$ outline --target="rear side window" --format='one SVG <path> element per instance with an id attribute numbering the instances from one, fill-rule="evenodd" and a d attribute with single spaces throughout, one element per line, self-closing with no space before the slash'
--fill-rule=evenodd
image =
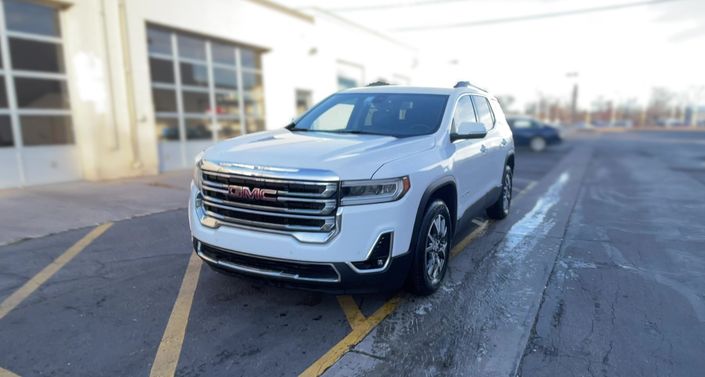
<path id="1" fill-rule="evenodd" d="M 495 119 L 490 107 L 488 100 L 486 98 L 478 96 L 472 96 L 473 104 L 474 102 L 477 115 L 478 121 L 484 124 L 486 129 L 489 130 L 493 128 Z"/>
<path id="2" fill-rule="evenodd" d="M 452 126 L 452 132 L 456 132 L 456 127 L 460 124 L 464 122 L 477 122 L 477 120 L 475 112 L 470 96 L 463 96 L 458 100 L 457 105 L 455 109 Z"/>

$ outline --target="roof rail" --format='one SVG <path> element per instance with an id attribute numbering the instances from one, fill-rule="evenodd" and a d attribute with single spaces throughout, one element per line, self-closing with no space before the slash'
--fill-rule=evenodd
<path id="1" fill-rule="evenodd" d="M 373 82 L 366 85 L 367 87 L 384 86 L 390 85 L 390 83 L 383 81 L 380 80 Z"/>
<path id="2" fill-rule="evenodd" d="M 469 87 L 471 87 L 479 90 L 485 92 L 487 92 L 488 91 L 484 89 L 471 83 L 468 81 L 460 81 L 455 84 L 454 88 Z"/>

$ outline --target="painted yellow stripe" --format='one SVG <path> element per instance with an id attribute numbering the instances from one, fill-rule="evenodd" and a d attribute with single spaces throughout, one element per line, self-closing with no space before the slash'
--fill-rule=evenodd
<path id="1" fill-rule="evenodd" d="M 150 374 L 151 377 L 169 377 L 174 376 L 180 355 L 193 300 L 200 274 L 202 263 L 200 258 L 194 253 L 192 253 L 175 303 L 157 352 Z"/>
<path id="2" fill-rule="evenodd" d="M 96 239 L 112 226 L 112 223 L 106 223 L 96 227 L 63 253 L 16 291 L 4 300 L 0 305 L 0 320 L 21 303 L 36 290 Z"/>
<path id="3" fill-rule="evenodd" d="M 20 376 L 8 370 L 4 369 L 0 367 L 0 377 L 18 377 Z"/>
<path id="4" fill-rule="evenodd" d="M 487 229 L 489 221 L 485 221 L 482 223 L 465 238 L 461 241 L 451 250 L 450 255 L 452 257 L 454 257 L 464 250 L 470 243 L 478 237 L 482 235 Z"/>
<path id="5" fill-rule="evenodd" d="M 360 325 L 365 319 L 364 315 L 363 315 L 358 306 L 352 297 L 348 295 L 343 296 L 338 296 L 337 298 L 340 305 L 343 310 L 348 321 L 350 325 L 353 329 Z"/>
<path id="6" fill-rule="evenodd" d="M 536 181 L 531 181 L 527 186 L 516 195 L 514 199 L 517 199 L 522 196 L 527 192 L 533 188 L 537 183 Z"/>
<path id="7" fill-rule="evenodd" d="M 373 329 L 385 318 L 395 310 L 402 299 L 397 295 L 388 301 L 367 319 L 359 323 L 350 333 L 304 371 L 300 375 L 300 377 L 310 377 L 319 376 L 323 373 L 343 356 L 347 352 L 354 346 L 360 342 Z"/>
<path id="8" fill-rule="evenodd" d="M 363 340 L 379 323 L 396 309 L 402 300 L 399 294 L 388 301 L 372 315 L 365 319 L 354 300 L 351 296 L 338 296 L 338 300 L 353 330 L 343 339 L 330 349 L 303 372 L 298 376 L 303 377 L 316 377 L 322 374 L 333 365 L 346 353 L 353 347 Z M 479 222 L 479 226 L 464 239 L 457 244 L 450 252 L 452 258 L 461 252 L 475 239 L 485 233 L 490 222 L 486 220 L 483 222 Z"/>

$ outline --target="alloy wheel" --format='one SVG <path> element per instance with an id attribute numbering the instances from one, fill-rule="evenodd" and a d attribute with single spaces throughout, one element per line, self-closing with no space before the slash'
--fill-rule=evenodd
<path id="1" fill-rule="evenodd" d="M 425 253 L 426 267 L 426 274 L 428 279 L 432 285 L 438 284 L 442 277 L 443 269 L 447 260 L 448 238 L 448 225 L 446 219 L 442 214 L 438 214 L 433 220 L 427 234 Z"/>

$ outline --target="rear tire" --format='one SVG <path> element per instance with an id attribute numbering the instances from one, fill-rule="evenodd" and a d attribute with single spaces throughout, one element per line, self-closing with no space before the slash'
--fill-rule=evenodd
<path id="1" fill-rule="evenodd" d="M 446 272 L 450 255 L 450 247 L 452 239 L 452 225 L 449 208 L 442 200 L 435 200 L 428 207 L 424 215 L 415 246 L 411 269 L 408 282 L 410 291 L 418 295 L 424 296 L 432 294 L 439 288 Z"/>
<path id="2" fill-rule="evenodd" d="M 512 192 L 513 180 L 512 182 L 513 173 L 512 168 L 506 164 L 502 178 L 502 183 L 500 196 L 495 203 L 488 207 L 486 211 L 488 216 L 493 219 L 503 219 L 508 216 L 511 204 L 512 196 Z"/>

